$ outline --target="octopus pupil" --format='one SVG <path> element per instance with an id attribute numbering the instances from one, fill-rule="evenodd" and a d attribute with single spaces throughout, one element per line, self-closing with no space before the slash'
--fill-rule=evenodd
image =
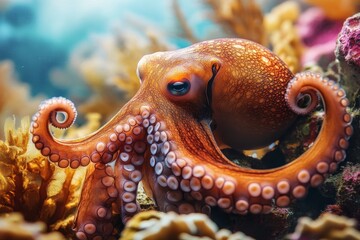
<path id="1" fill-rule="evenodd" d="M 185 80 L 176 82 L 172 82 L 168 84 L 168 90 L 172 95 L 179 96 L 185 95 L 190 89 L 190 83 L 187 79 Z"/>

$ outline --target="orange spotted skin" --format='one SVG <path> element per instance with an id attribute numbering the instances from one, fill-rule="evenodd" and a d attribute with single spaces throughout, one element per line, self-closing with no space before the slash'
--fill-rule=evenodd
<path id="1" fill-rule="evenodd" d="M 45 101 L 34 116 L 31 128 L 32 139 L 37 149 L 52 162 L 63 168 L 68 167 L 74 168 L 91 165 L 88 169 L 74 225 L 77 239 L 92 239 L 101 236 L 107 239 L 113 232 L 112 211 L 121 212 L 124 223 L 140 210 L 136 201 L 138 184 L 141 180 L 148 195 L 153 198 L 161 211 L 175 211 L 180 213 L 201 212 L 209 214 L 212 207 L 216 206 L 236 214 L 254 214 L 270 212 L 274 204 L 279 207 L 287 207 L 293 199 L 304 197 L 309 186 L 315 187 L 322 183 L 327 175 L 335 171 L 338 164 L 345 159 L 349 139 L 353 132 L 351 125 L 352 118 L 347 109 L 349 103 L 343 90 L 334 82 L 311 73 L 292 74 L 281 60 L 264 47 L 250 41 L 239 39 L 217 39 L 199 43 L 180 50 L 156 53 L 142 57 L 138 65 L 138 75 L 142 84 L 137 93 L 107 124 L 91 135 L 72 140 L 55 139 L 49 129 L 49 124 L 62 128 L 68 128 L 76 119 L 76 111 L 69 99 L 55 98 Z M 319 135 L 310 149 L 289 164 L 270 170 L 256 170 L 239 167 L 227 159 L 220 150 L 219 142 L 238 149 L 247 149 L 266 145 L 278 139 L 294 121 L 297 115 L 310 113 L 318 105 L 319 95 L 322 99 L 326 112 Z M 303 95 L 310 96 L 309 106 L 299 107 L 297 103 Z M 68 118 L 62 123 L 57 120 L 56 115 L 58 111 L 67 113 Z"/>
<path id="2" fill-rule="evenodd" d="M 216 126 L 215 133 L 218 141 L 237 149 L 253 149 L 270 144 L 281 136 L 295 120 L 296 116 L 286 103 L 284 96 L 287 85 L 294 76 L 284 63 L 276 56 L 263 46 L 245 40 L 235 39 L 227 39 L 227 41 L 215 40 L 200 43 L 170 53 L 166 52 L 145 56 L 139 64 L 140 78 L 155 80 L 160 76 L 165 76 L 159 80 L 161 89 L 161 82 L 184 78 L 191 79 L 192 87 L 198 90 L 192 94 L 197 96 L 187 99 L 198 103 L 198 108 L 191 110 L 197 113 L 205 111 L 211 111 L 213 120 Z M 212 107 L 207 109 L 203 108 L 206 101 L 205 89 L 212 75 L 211 68 L 214 63 L 220 67 L 212 86 Z M 193 103 L 191 107 L 197 106 Z"/>

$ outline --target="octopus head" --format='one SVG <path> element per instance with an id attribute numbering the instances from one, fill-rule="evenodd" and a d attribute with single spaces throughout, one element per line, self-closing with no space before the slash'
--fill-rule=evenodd
<path id="1" fill-rule="evenodd" d="M 239 150 L 256 148 L 265 146 L 275 141 L 286 131 L 296 118 L 296 114 L 288 107 L 284 95 L 288 83 L 294 77 L 283 62 L 262 46 L 239 40 L 229 41 L 216 40 L 195 44 L 190 47 L 174 51 L 160 52 L 144 56 L 139 62 L 137 71 L 143 88 L 139 92 L 150 91 L 156 98 L 156 102 L 163 105 L 172 104 L 168 109 L 167 114 L 175 109 L 184 111 L 199 121 L 205 119 L 211 121 L 212 130 L 217 141 L 221 146 L 229 146 Z"/>
<path id="2" fill-rule="evenodd" d="M 183 50 L 170 52 L 160 52 L 153 54 L 144 56 L 138 63 L 137 73 L 143 88 L 149 90 L 159 97 L 158 99 L 165 98 L 161 103 L 168 102 L 173 105 L 180 106 L 183 110 L 188 112 L 194 117 L 199 119 L 210 115 L 211 111 L 210 107 L 212 94 L 212 84 L 221 67 L 221 60 L 215 57 L 201 54 L 184 54 Z"/>

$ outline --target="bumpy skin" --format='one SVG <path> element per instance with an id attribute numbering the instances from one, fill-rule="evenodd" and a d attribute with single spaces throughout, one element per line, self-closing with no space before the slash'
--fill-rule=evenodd
<path id="1" fill-rule="evenodd" d="M 175 211 L 181 213 L 200 212 L 209 213 L 212 206 L 218 206 L 226 211 L 240 214 L 270 212 L 273 200 L 278 207 L 286 207 L 292 199 L 304 197 L 309 186 L 319 186 L 327 174 L 335 171 L 338 163 L 344 160 L 349 138 L 352 134 L 351 117 L 347 111 L 348 101 L 343 90 L 333 82 L 310 73 L 293 75 L 279 58 L 260 45 L 242 39 L 217 39 L 196 44 L 177 51 L 156 53 L 142 58 L 138 66 L 138 74 L 142 83 L 138 92 L 119 112 L 114 118 L 92 135 L 76 140 L 55 140 L 49 131 L 49 124 L 63 128 L 69 127 L 76 117 L 76 112 L 72 103 L 64 98 L 54 98 L 44 102 L 34 116 L 31 130 L 35 146 L 46 156 L 61 167 L 74 167 L 92 165 L 87 173 L 74 228 L 79 239 L 106 237 L 112 233 L 111 216 L 111 206 L 117 206 L 125 221 L 139 210 L 136 200 L 137 185 L 141 180 L 147 192 L 156 202 L 161 211 Z M 265 145 L 275 140 L 291 125 L 298 114 L 306 114 L 318 104 L 318 92 L 322 98 L 326 111 L 322 127 L 318 137 L 310 149 L 291 163 L 275 169 L 265 170 L 244 169 L 232 163 L 221 153 L 212 131 L 214 129 L 218 141 L 239 149 L 251 148 Z M 310 96 L 311 100 L 307 107 L 301 108 L 296 104 L 303 94 Z M 65 112 L 68 118 L 63 122 L 57 121 L 56 112 Z"/>

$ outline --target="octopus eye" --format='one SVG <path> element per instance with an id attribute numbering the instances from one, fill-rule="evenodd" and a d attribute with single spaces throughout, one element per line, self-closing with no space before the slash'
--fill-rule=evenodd
<path id="1" fill-rule="evenodd" d="M 180 96 L 184 95 L 189 92 L 191 84 L 190 84 L 189 80 L 185 79 L 181 80 L 183 81 L 170 82 L 167 86 L 168 91 L 173 95 L 176 96 Z"/>

